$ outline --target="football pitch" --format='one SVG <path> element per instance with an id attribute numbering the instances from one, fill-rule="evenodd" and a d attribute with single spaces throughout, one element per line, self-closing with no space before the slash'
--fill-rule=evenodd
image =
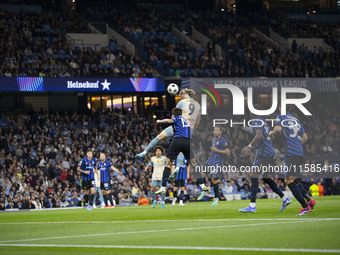
<path id="1" fill-rule="evenodd" d="M 296 200 L 284 211 L 280 213 L 281 199 L 257 200 L 257 214 L 241 214 L 238 209 L 249 206 L 249 201 L 236 201 L 220 202 L 216 208 L 211 208 L 211 202 L 190 203 L 183 207 L 167 205 L 162 209 L 159 204 L 153 209 L 149 206 L 139 206 L 119 207 L 107 209 L 94 209 L 90 211 L 83 209 L 46 210 L 25 212 L 10 212 L 0 213 L 0 254 L 105 254 L 235 254 L 309 254 L 340 253 L 340 196 L 316 198 L 317 204 L 312 212 L 302 217 L 297 217 L 300 207 Z"/>

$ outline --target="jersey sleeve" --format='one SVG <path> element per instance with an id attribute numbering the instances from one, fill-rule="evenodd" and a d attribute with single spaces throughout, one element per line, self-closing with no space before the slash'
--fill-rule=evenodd
<path id="1" fill-rule="evenodd" d="M 149 164 L 150 165 L 153 167 L 153 162 L 151 157 Z"/>
<path id="2" fill-rule="evenodd" d="M 300 122 L 300 128 L 301 126 L 300 132 L 301 130 L 301 135 L 306 134 L 306 133 L 302 124 Z"/>
<path id="3" fill-rule="evenodd" d="M 111 161 L 107 161 L 107 166 L 110 167 L 112 166 L 112 162 Z"/>
<path id="4" fill-rule="evenodd" d="M 83 170 L 85 169 L 85 159 L 83 159 L 79 162 L 78 166 Z"/>

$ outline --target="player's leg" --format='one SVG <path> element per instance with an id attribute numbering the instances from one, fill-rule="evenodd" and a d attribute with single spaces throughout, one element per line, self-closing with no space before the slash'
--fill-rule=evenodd
<path id="1" fill-rule="evenodd" d="M 180 193 L 178 197 L 179 202 L 179 206 L 184 206 L 183 202 L 184 192 L 184 180 L 181 180 L 180 183 L 181 188 L 180 189 Z"/>
<path id="2" fill-rule="evenodd" d="M 166 154 L 167 159 L 165 168 L 164 168 L 162 180 L 162 186 L 157 192 L 156 190 L 156 195 L 161 194 L 165 194 L 165 189 L 167 185 L 168 180 L 171 172 L 171 169 L 170 171 L 173 162 L 177 157 L 180 152 L 181 148 L 181 140 L 177 139 L 173 139 Z"/>
<path id="3" fill-rule="evenodd" d="M 211 182 L 213 186 L 214 190 L 215 197 L 214 198 L 212 205 L 213 208 L 216 207 L 219 200 L 219 190 L 218 179 L 216 178 L 211 178 Z"/>
<path id="4" fill-rule="evenodd" d="M 203 178 L 198 178 L 198 185 L 201 187 L 202 191 L 200 195 L 197 199 L 199 201 L 203 199 L 208 191 L 209 190 L 207 186 L 206 185 L 206 179 L 202 177 Z"/>
<path id="5" fill-rule="evenodd" d="M 162 202 L 161 203 L 161 208 L 164 208 L 165 206 L 165 200 L 166 188 L 169 176 L 170 176 L 170 169 L 172 165 L 173 161 L 173 159 L 167 158 L 166 166 L 163 173 L 162 182 L 162 187 L 155 193 L 161 195 Z M 176 158 L 177 155 L 173 157 Z"/>
<path id="6" fill-rule="evenodd" d="M 155 192 L 158 185 L 156 184 L 158 184 L 156 180 L 152 180 L 151 188 L 152 202 L 152 208 L 155 208 L 157 202 L 156 200 L 156 196 Z"/>
<path id="7" fill-rule="evenodd" d="M 287 197 L 279 188 L 275 181 L 273 179 L 269 178 L 263 178 L 263 181 L 268 184 L 273 191 L 277 194 L 279 195 L 282 200 L 282 205 L 280 211 L 281 212 L 289 205 L 292 203 L 292 200 Z"/>
<path id="8" fill-rule="evenodd" d="M 103 198 L 104 198 L 105 207 L 109 206 L 108 205 L 108 200 L 107 191 L 104 189 L 102 189 Z"/>
<path id="9" fill-rule="evenodd" d="M 93 208 L 97 208 L 96 205 L 96 198 L 97 188 L 94 188 L 95 190 L 93 194 L 91 195 L 93 195 L 93 199 L 92 204 Z"/>
<path id="10" fill-rule="evenodd" d="M 258 190 L 258 178 L 251 178 L 251 185 L 250 189 L 251 197 L 250 205 L 246 208 L 242 209 L 239 209 L 240 212 L 247 213 L 256 213 L 256 198 Z"/>
<path id="11" fill-rule="evenodd" d="M 307 203 L 302 194 L 299 188 L 295 182 L 294 183 L 295 178 L 293 177 L 286 177 L 285 180 L 286 185 L 288 186 L 296 200 L 301 204 L 302 208 L 297 216 L 302 216 L 310 212 L 311 208 L 310 207 Z"/>
<path id="12" fill-rule="evenodd" d="M 89 205 L 89 190 L 90 192 L 89 188 L 84 185 L 85 192 L 84 199 L 85 205 Z"/>
<path id="13" fill-rule="evenodd" d="M 308 193 L 301 183 L 296 180 L 294 182 L 296 183 L 300 190 L 304 198 L 307 202 L 307 203 L 311 208 L 312 210 L 316 204 L 316 201 L 311 197 L 310 197 Z"/>
<path id="14" fill-rule="evenodd" d="M 95 190 L 95 181 L 94 180 L 90 182 L 92 183 L 89 196 L 89 201 L 92 201 L 93 199 L 93 195 L 94 195 L 96 191 Z"/>
<path id="15" fill-rule="evenodd" d="M 136 155 L 136 158 L 141 158 L 145 156 L 150 150 L 156 146 L 159 142 L 160 141 L 167 138 L 172 138 L 173 136 L 173 131 L 171 126 L 170 126 L 165 129 L 155 138 L 150 142 L 144 151 Z"/>
<path id="16" fill-rule="evenodd" d="M 97 188 L 97 190 L 99 194 L 99 198 L 101 205 L 102 208 L 106 207 L 105 206 L 104 200 L 101 188 Z"/>
<path id="17" fill-rule="evenodd" d="M 178 193 L 177 189 L 178 185 L 178 180 L 175 181 L 175 186 L 173 188 L 173 197 L 172 206 L 175 206 L 176 202 L 178 199 Z"/>
<path id="18" fill-rule="evenodd" d="M 180 168 L 184 161 L 184 157 L 183 153 L 180 153 L 177 157 L 176 162 L 176 166 L 175 171 L 170 175 L 172 176 L 170 176 L 168 181 L 171 182 L 175 179 L 178 173 Z"/>
<path id="19" fill-rule="evenodd" d="M 297 216 L 302 216 L 310 212 L 311 208 L 308 204 L 303 196 L 301 191 L 299 187 L 297 185 L 295 181 L 295 177 L 289 174 L 285 177 L 285 182 L 298 202 L 301 204 L 302 208 Z M 293 156 L 291 157 L 287 157 L 285 164 L 285 166 L 289 169 L 297 169 L 296 165 L 297 166 L 301 165 L 301 159 L 302 158 Z"/>

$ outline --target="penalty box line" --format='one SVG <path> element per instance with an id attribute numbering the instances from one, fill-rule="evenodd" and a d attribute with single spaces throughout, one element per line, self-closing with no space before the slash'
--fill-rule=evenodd
<path id="1" fill-rule="evenodd" d="M 112 248 L 119 249 L 144 249 L 167 250 L 197 250 L 232 251 L 266 252 L 291 252 L 296 253 L 301 252 L 308 253 L 306 252 L 317 253 L 340 253 L 340 249 L 320 249 L 298 248 L 269 248 L 247 247 L 202 247 L 192 246 L 194 247 L 188 246 L 151 246 L 117 245 L 73 245 L 51 244 L 0 244 L 0 247 L 38 247 L 67 248 L 109 248 L 114 249 Z"/>
<path id="2" fill-rule="evenodd" d="M 242 227 L 261 226 L 282 224 L 282 222 L 271 222 L 267 223 L 243 224 L 232 225 L 214 226 L 199 227 L 183 228 L 172 229 L 150 230 L 135 231 L 125 232 L 103 233 L 79 235 L 66 236 L 52 237 L 36 238 L 26 239 L 10 240 L 6 240 L 0 241 L 0 243 L 17 242 L 37 241 L 46 240 L 64 239 L 75 238 L 89 237 L 100 236 L 116 235 L 129 234 L 152 233 L 162 232 L 181 231 L 197 230 L 208 229 L 223 228 Z M 301 220 L 299 221 L 289 221 L 285 222 L 285 224 L 294 223 L 299 223 L 314 222 L 316 221 L 306 220 Z"/>

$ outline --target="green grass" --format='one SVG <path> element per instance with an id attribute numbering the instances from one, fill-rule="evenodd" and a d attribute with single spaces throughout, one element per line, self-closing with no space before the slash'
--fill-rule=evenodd
<path id="1" fill-rule="evenodd" d="M 284 212 L 280 213 L 281 200 L 277 199 L 263 200 L 257 200 L 257 214 L 239 214 L 238 209 L 248 206 L 249 201 L 242 201 L 220 202 L 216 208 L 211 208 L 211 203 L 190 203 L 183 207 L 167 205 L 163 210 L 159 205 L 154 209 L 149 206 L 119 207 L 112 209 L 94 209 L 90 211 L 83 209 L 0 213 L 0 254 L 102 254 L 110 253 L 121 254 L 264 254 L 273 254 L 280 251 L 276 249 L 284 249 L 280 254 L 287 253 L 289 249 L 318 249 L 314 254 L 325 252 L 325 250 L 340 250 L 340 197 L 324 197 L 316 199 L 317 205 L 311 213 L 303 217 L 296 217 L 300 207 L 296 200 Z M 243 251 L 243 248 L 260 248 L 275 249 L 266 251 L 254 250 Z M 299 250 L 292 250 L 291 254 L 310 254 Z M 199 247 L 213 247 L 212 250 L 192 250 Z M 232 250 L 215 250 L 219 247 L 227 247 Z M 9 244 L 20 245 L 20 247 L 4 246 Z M 60 247 L 63 245 L 76 245 L 76 247 Z M 49 247 L 36 247 L 37 244 Z M 145 248 L 138 246 L 150 246 Z M 105 246 L 99 248 L 94 246 Z M 114 246 L 125 246 L 119 248 Z M 190 247 L 185 249 L 180 247 Z M 167 248 L 163 246 L 172 246 Z"/>

